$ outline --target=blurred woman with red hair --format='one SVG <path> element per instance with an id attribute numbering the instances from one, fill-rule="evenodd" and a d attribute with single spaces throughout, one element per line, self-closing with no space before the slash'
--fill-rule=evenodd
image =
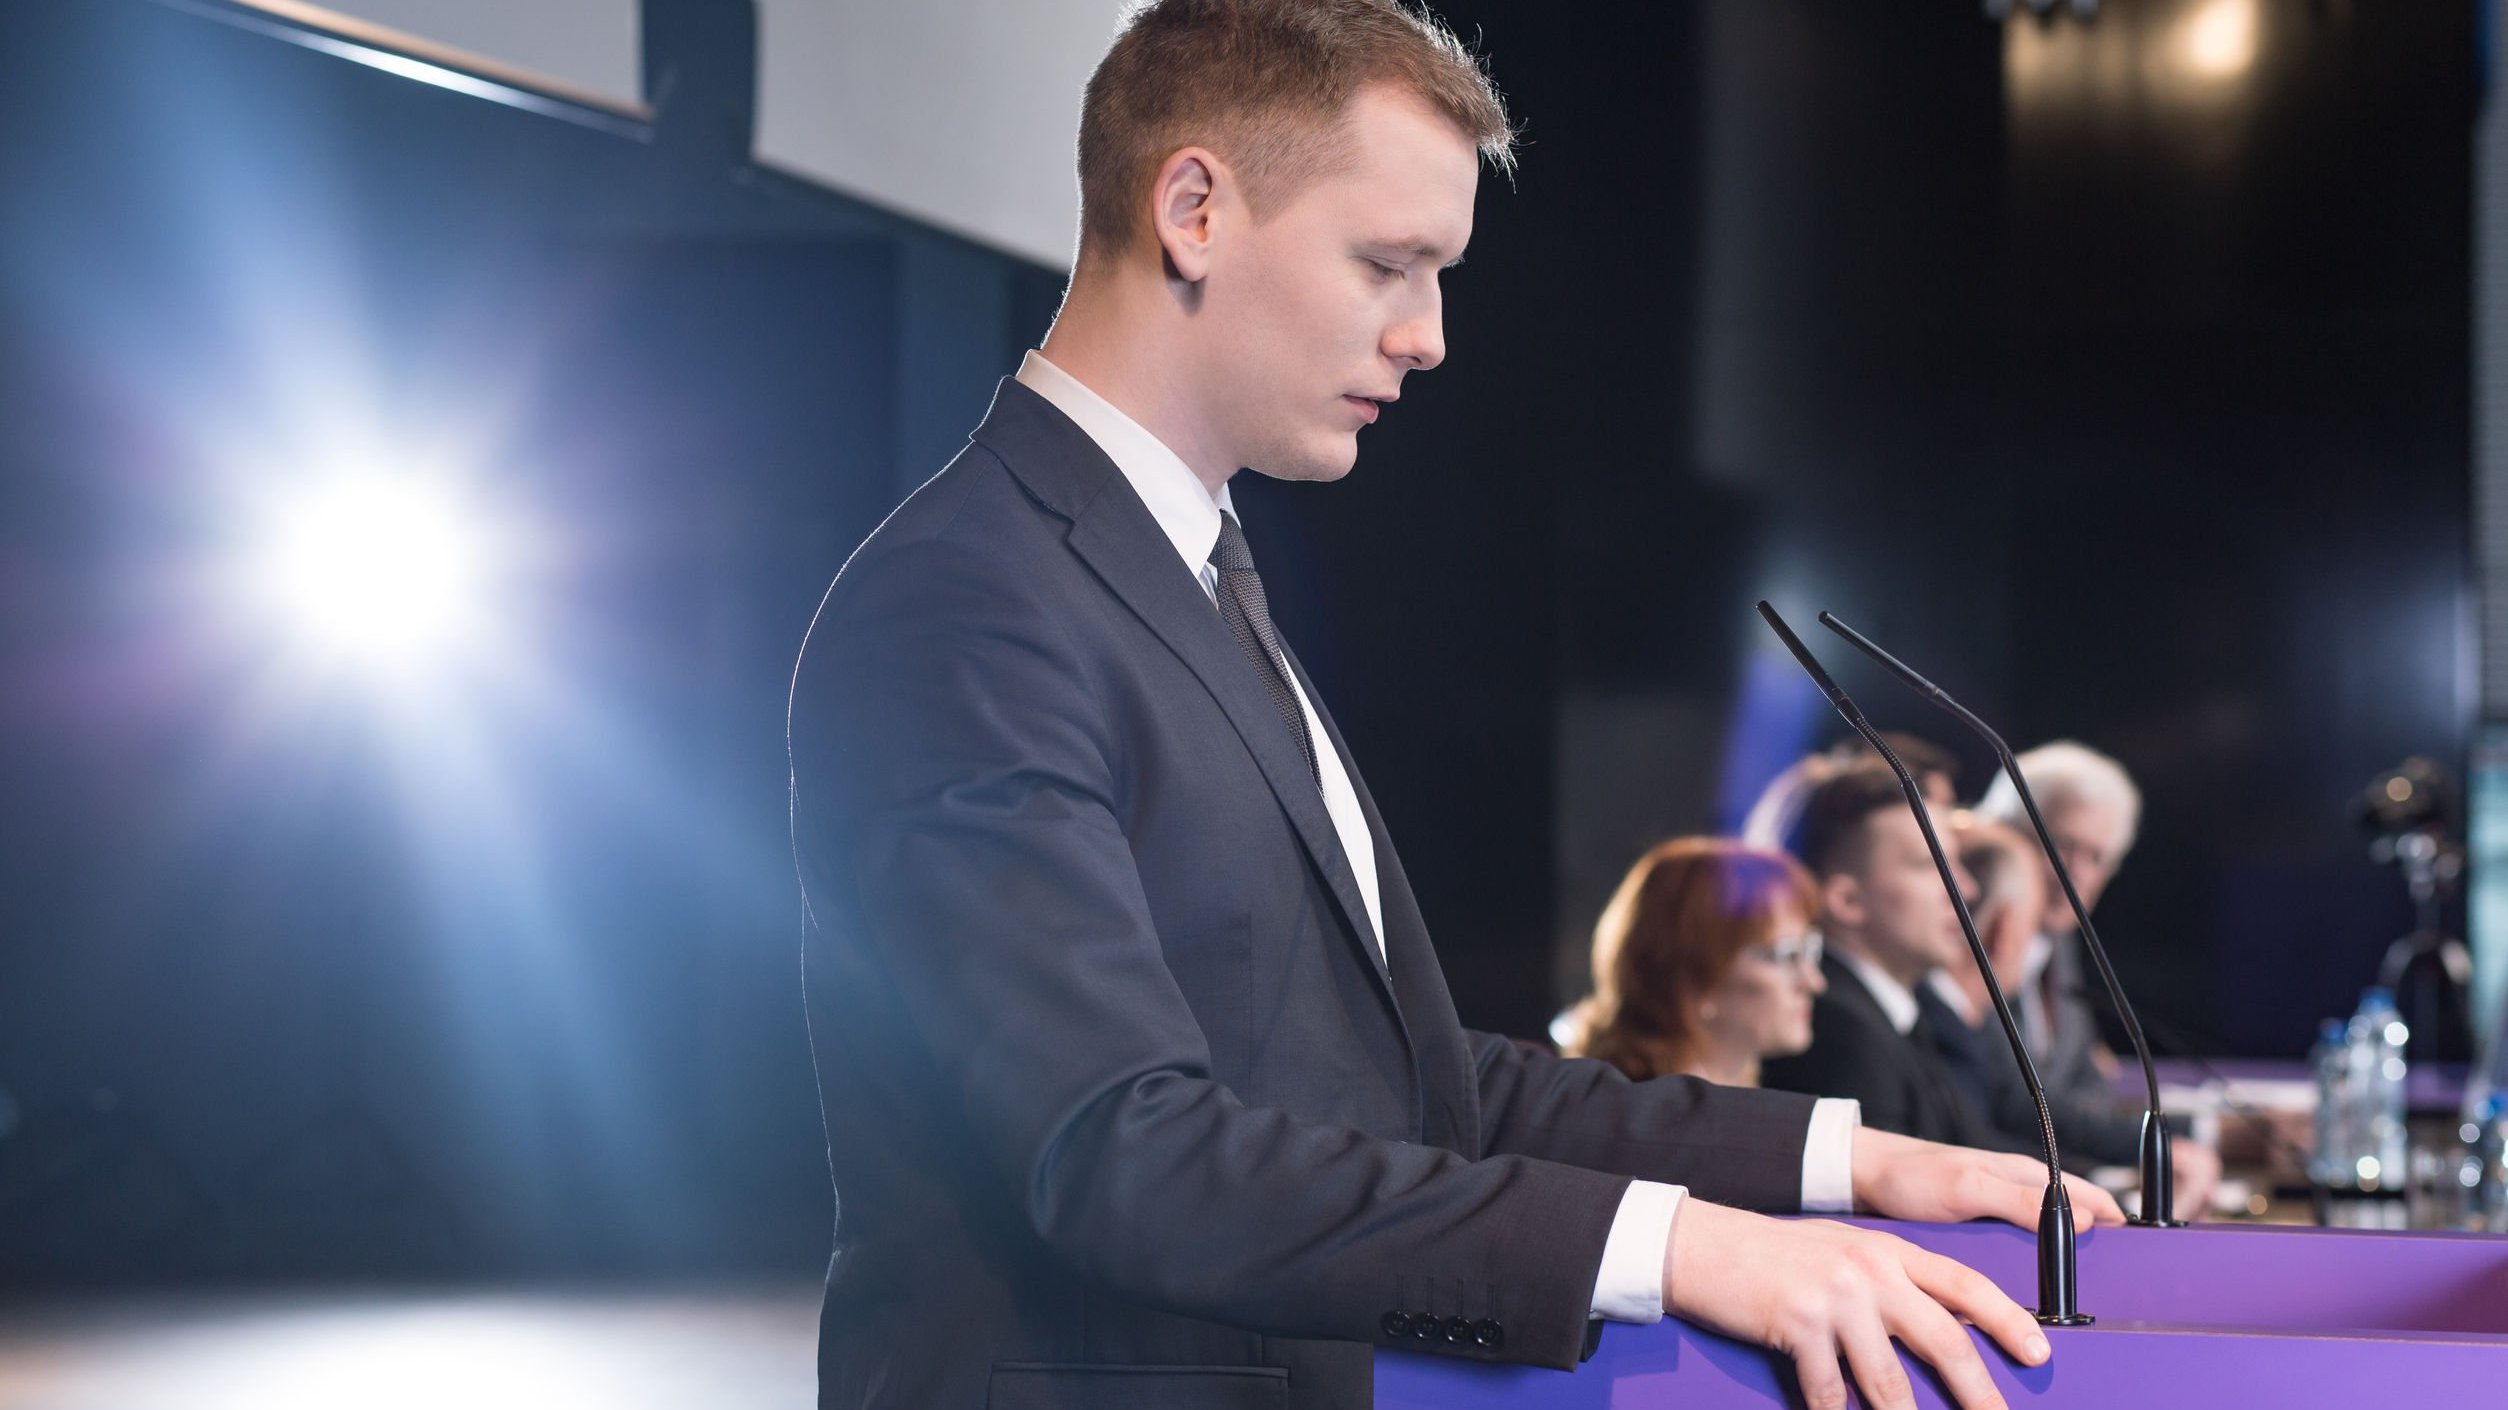
<path id="1" fill-rule="evenodd" d="M 1726 1085 L 1756 1086 L 1762 1058 L 1799 1053 L 1810 1045 L 1812 998 L 1826 988 L 1820 972 L 1821 939 L 1813 928 L 1818 890 L 1804 867 L 1783 853 L 1723 839 L 1683 837 L 1652 848 L 1628 873 L 1597 923 L 1592 954 L 1595 993 L 1562 1018 L 1561 1047 L 1568 1055 L 1601 1058 L 1637 1080 L 1683 1072 Z"/>

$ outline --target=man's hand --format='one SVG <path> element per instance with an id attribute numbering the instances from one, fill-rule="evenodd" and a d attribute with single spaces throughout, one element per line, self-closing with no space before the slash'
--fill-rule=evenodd
<path id="1" fill-rule="evenodd" d="M 2217 1150 L 2224 1163 L 2265 1166 L 2272 1177 L 2287 1182 L 2304 1182 L 2307 1153 L 2314 1147 L 2313 1114 L 2306 1111 L 2243 1109 L 2222 1112 Z"/>
<path id="2" fill-rule="evenodd" d="M 2004 1410 L 2005 1405 L 1960 1317 L 1972 1322 L 2026 1366 L 2045 1362 L 2051 1350 L 2033 1318 L 1978 1272 L 1890 1235 L 1831 1222 L 1776 1220 L 1691 1198 L 1683 1201 L 1666 1254 L 1667 1310 L 1698 1325 L 1777 1350 L 1791 1357 L 1809 1410 L 1840 1410 L 1848 1403 L 1843 1360 L 1872 1410 L 1915 1410 L 1913 1391 L 1893 1339 L 1931 1365 L 1964 1410 Z"/>
<path id="3" fill-rule="evenodd" d="M 1857 1209 L 1891 1218 L 1927 1222 L 1958 1222 L 1978 1218 L 1996 1218 L 2025 1229 L 2035 1230 L 2047 1182 L 2045 1164 L 2028 1156 L 1942 1145 L 1861 1126 L 1854 1133 L 1852 1150 L 1853 1196 Z M 2113 1198 L 2092 1183 L 2067 1174 L 2065 1180 L 2077 1227 L 2123 1224 L 2125 1216 Z"/>
<path id="4" fill-rule="evenodd" d="M 2201 1220 L 2209 1215 L 2213 1196 L 2219 1185 L 2222 1172 L 2220 1157 L 2212 1148 L 2190 1139 L 2172 1141 L 2170 1145 L 2174 1186 L 2174 1214 L 2181 1220 Z"/>

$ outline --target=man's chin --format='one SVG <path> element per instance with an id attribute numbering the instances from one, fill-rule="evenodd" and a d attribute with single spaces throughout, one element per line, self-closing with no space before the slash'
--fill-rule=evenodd
<path id="1" fill-rule="evenodd" d="M 1302 456 L 1292 459 L 1275 460 L 1272 464 L 1247 467 L 1255 472 L 1277 480 L 1297 482 L 1331 482 L 1346 477 L 1355 468 L 1356 444 L 1350 444 L 1343 455 Z"/>

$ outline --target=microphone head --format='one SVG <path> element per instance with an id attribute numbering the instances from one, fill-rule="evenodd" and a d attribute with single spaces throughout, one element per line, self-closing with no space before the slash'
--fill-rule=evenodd
<path id="1" fill-rule="evenodd" d="M 1860 713 L 1852 702 L 1768 601 L 1762 598 L 1756 605 L 1756 609 L 1821 692 L 1850 722 L 1860 718 Z"/>

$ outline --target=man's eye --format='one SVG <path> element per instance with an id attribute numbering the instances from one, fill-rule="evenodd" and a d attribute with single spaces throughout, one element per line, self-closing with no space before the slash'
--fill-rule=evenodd
<path id="1" fill-rule="evenodd" d="M 1364 260 L 1373 278 L 1380 282 L 1401 277 L 1403 272 L 1399 267 L 1372 259 Z"/>

